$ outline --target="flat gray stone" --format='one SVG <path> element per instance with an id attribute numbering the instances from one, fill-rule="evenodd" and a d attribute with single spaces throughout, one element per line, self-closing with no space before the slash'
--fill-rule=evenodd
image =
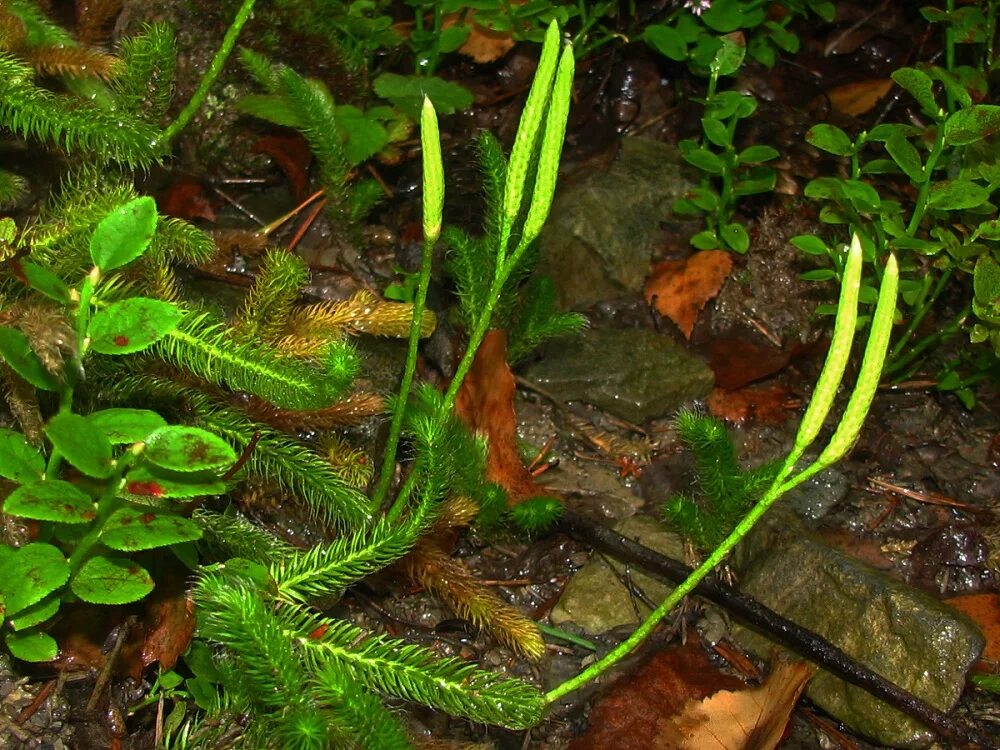
<path id="1" fill-rule="evenodd" d="M 682 162 L 675 146 L 639 137 L 623 138 L 620 152 L 608 170 L 597 170 L 557 194 L 542 236 L 538 272 L 551 277 L 555 284 L 560 305 L 565 309 L 582 309 L 594 302 L 640 291 L 648 274 L 652 252 L 664 235 L 663 223 L 672 218 L 672 205 L 692 184 L 682 173 Z"/>
<path id="2" fill-rule="evenodd" d="M 565 588 L 560 600 L 551 612 L 551 620 L 557 627 L 571 621 L 590 633 L 602 633 L 622 625 L 637 624 L 652 611 L 641 601 L 634 599 L 622 581 L 626 566 L 616 559 L 609 565 L 607 556 L 595 553 L 587 563 L 571 577 Z M 675 533 L 666 530 L 661 522 L 647 516 L 634 516 L 619 523 L 613 528 L 622 535 L 674 559 L 684 559 L 683 540 Z M 630 572 L 631 581 L 652 601 L 658 605 L 673 589 L 662 582 L 632 568 Z"/>
<path id="3" fill-rule="evenodd" d="M 642 329 L 591 329 L 577 336 L 559 338 L 544 347 L 541 360 L 525 367 L 523 375 L 562 401 L 585 401 L 623 419 L 639 422 L 669 414 L 690 400 L 706 396 L 713 385 L 714 376 L 708 367 L 668 336 Z"/>
<path id="4" fill-rule="evenodd" d="M 985 640 L 975 624 L 953 609 L 924 593 L 828 547 L 809 533 L 791 511 L 778 507 L 771 511 L 736 550 L 731 562 L 739 577 L 741 590 L 794 622 L 820 634 L 861 663 L 943 711 L 951 711 L 964 689 L 967 673 L 982 652 Z M 807 696 L 834 717 L 881 744 L 902 748 L 924 748 L 933 736 L 918 723 L 863 691 L 821 670 L 807 686 Z M 774 645 L 761 635 L 740 627 L 736 636 L 761 656 L 768 656 Z"/>

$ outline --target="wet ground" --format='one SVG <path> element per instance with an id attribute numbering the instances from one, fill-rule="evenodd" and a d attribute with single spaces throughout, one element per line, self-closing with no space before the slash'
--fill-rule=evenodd
<path id="1" fill-rule="evenodd" d="M 643 299 L 642 286 L 654 262 L 686 258 L 692 224 L 667 214 L 643 227 L 640 259 L 612 257 L 606 246 L 595 249 L 594 273 L 609 284 L 594 299 L 594 285 L 560 287 L 561 302 L 585 312 L 595 329 L 663 337 L 709 367 L 720 390 L 683 394 L 669 410 L 651 395 L 623 415 L 551 393 L 552 381 L 530 375 L 562 353 L 545 348 L 522 366 L 516 408 L 526 462 L 539 452 L 550 467 L 537 479 L 578 514 L 610 526 L 632 517 L 657 517 L 661 502 L 691 482 L 691 462 L 677 442 L 671 414 L 681 404 L 725 416 L 743 466 L 758 465 L 787 451 L 824 352 L 825 325 L 811 311 L 836 291 L 798 279 L 811 263 L 786 243 L 789 237 L 818 228 L 814 208 L 800 196 L 805 180 L 831 168 L 801 137 L 809 124 L 829 115 L 823 92 L 843 83 L 881 75 L 910 61 L 913 20 L 888 7 L 856 28 L 853 41 L 843 38 L 848 20 L 804 40 L 804 52 L 770 70 L 749 64 L 735 86 L 759 97 L 763 109 L 744 135 L 748 142 L 772 143 L 782 151 L 778 193 L 740 204 L 754 244 L 746 257 L 738 257 L 721 296 L 703 311 L 688 342 Z M 861 437 L 851 454 L 806 492 L 788 500 L 825 543 L 937 598 L 1000 592 L 1000 393 L 988 380 L 978 384 L 976 408 L 968 411 L 954 396 L 934 390 L 923 376 L 880 391 Z M 622 140 L 639 137 L 663 146 L 698 131 L 697 109 L 682 102 L 700 82 L 640 45 L 606 49 L 580 65 L 563 169 L 562 195 L 621 164 Z M 419 249 L 419 160 L 411 140 L 397 163 L 374 166 L 390 197 L 358 235 L 346 237 L 321 214 L 297 247 L 313 268 L 310 296 L 341 299 L 360 287 L 383 289 L 417 264 Z M 541 662 L 532 665 L 457 618 L 429 595 L 387 576 L 373 578 L 346 596 L 331 613 L 550 688 L 594 660 L 593 650 L 552 639 Z M 255 229 L 251 216 L 266 223 L 296 205 L 283 172 L 248 147 L 269 130 L 228 115 L 193 130 L 169 171 L 150 174 L 146 187 L 160 195 L 175 188 L 182 176 L 198 184 L 215 217 L 205 227 Z M 115 684 L 111 705 L 87 711 L 90 679 L 24 680 L 0 663 L 0 696 L 4 709 L 0 733 L 14 747 L 101 747 L 152 748 L 153 709 L 126 720 L 125 707 L 140 699 L 148 685 Z M 520 46 L 490 66 L 459 65 L 445 72 L 473 90 L 478 103 L 471 111 L 443 120 L 450 221 L 475 229 L 479 220 L 478 175 L 471 162 L 471 135 L 486 126 L 509 144 L 534 63 L 534 49 Z M 456 542 L 455 555 L 504 598 L 542 622 L 552 614 L 573 574 L 599 553 L 559 531 L 530 542 L 465 535 Z M 404 708 L 414 734 L 506 749 L 563 748 L 583 729 L 599 684 L 574 695 L 540 726 L 524 734 L 472 725 L 424 710 Z M 731 623 L 717 609 L 692 602 L 617 672 L 631 670 L 652 651 L 696 631 L 712 643 L 727 642 Z M 805 703 L 795 712 L 785 749 L 875 748 Z M 257 258 L 235 244 L 217 265 L 191 272 L 202 293 L 214 297 L 247 287 Z M 444 324 L 424 350 L 423 375 L 442 381 L 450 375 L 462 335 L 440 314 Z M 619 586 L 634 615 L 659 598 L 655 582 L 629 567 L 611 584 Z M 1000 734 L 1000 702 L 970 687 L 957 713 Z M 593 643 L 600 655 L 621 640 L 632 625 L 586 628 L 565 619 L 558 626 Z M 370 353 L 369 381 L 389 389 L 399 349 L 377 346 Z M 556 278 L 584 273 L 570 256 L 555 254 L 541 263 Z M 444 278 L 436 276 L 430 301 L 443 314 L 452 299 Z M 625 203 L 649 201 L 649 211 L 662 210 L 663 193 L 623 193 Z M 607 372 L 594 371 L 585 391 L 614 391 Z M 666 180 L 683 190 L 695 176 L 678 167 Z M 308 530 L 279 518 L 300 542 L 312 538 Z M 377 445 L 378 424 L 353 435 Z M 329 74 L 334 66 L 312 60 L 310 75 Z M 650 360 L 638 349 L 628 366 L 641 370 Z M 144 20 L 131 3 L 125 25 Z M 681 545 L 677 552 L 691 564 L 694 551 Z M 843 52 L 835 60 L 822 54 L 832 47 Z M 860 10 L 845 3 L 845 13 L 860 17 Z M 891 100 L 871 117 L 884 117 Z M 637 247 L 631 234 L 622 251 Z"/>

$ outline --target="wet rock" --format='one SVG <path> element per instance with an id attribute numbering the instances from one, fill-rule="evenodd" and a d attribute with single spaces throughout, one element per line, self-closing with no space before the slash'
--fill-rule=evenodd
<path id="1" fill-rule="evenodd" d="M 648 273 L 652 252 L 665 233 L 661 224 L 672 217 L 671 205 L 693 184 L 682 174 L 681 162 L 675 147 L 638 137 L 624 138 L 617 159 L 607 170 L 596 170 L 558 194 L 541 240 L 541 257 L 538 270 L 555 281 L 559 302 L 565 308 L 583 308 L 594 302 L 640 291 Z"/>
<path id="2" fill-rule="evenodd" d="M 568 583 L 559 602 L 551 612 L 551 620 L 557 627 L 571 621 L 590 633 L 601 633 L 619 626 L 639 623 L 651 610 L 642 601 L 632 596 L 622 581 L 626 574 L 626 566 L 615 560 L 610 566 L 606 556 L 595 554 L 585 566 L 575 573 Z M 644 516 L 635 516 L 621 522 L 614 527 L 617 532 L 654 550 L 675 559 L 684 559 L 683 542 L 677 534 L 668 531 L 655 519 Z M 658 605 L 673 588 L 634 569 L 630 569 L 629 576 L 634 586 L 643 592 L 648 599 Z"/>
<path id="3" fill-rule="evenodd" d="M 732 560 L 743 591 L 797 623 L 820 634 L 865 665 L 945 712 L 955 705 L 964 688 L 966 672 L 975 663 L 985 644 L 982 635 L 971 621 L 935 599 L 825 546 L 806 531 L 790 511 L 776 507 L 738 548 Z M 880 743 L 902 748 L 926 747 L 933 736 L 919 724 L 860 689 L 821 671 L 806 688 L 809 698 L 839 720 Z M 759 634 L 740 628 L 737 636 L 762 656 L 769 653 L 773 645 Z"/>
<path id="4" fill-rule="evenodd" d="M 586 401 L 616 416 L 635 422 L 666 415 L 690 400 L 706 396 L 712 386 L 713 376 L 708 367 L 671 339 L 648 330 L 630 329 L 620 330 L 594 329 L 577 336 L 560 339 L 545 347 L 541 360 L 526 367 L 523 375 L 562 401 Z"/>
<path id="5" fill-rule="evenodd" d="M 850 486 L 850 479 L 845 473 L 836 467 L 828 467 L 785 494 L 781 500 L 782 505 L 792 508 L 799 516 L 808 522 L 816 521 L 824 517 L 830 509 L 847 496 Z M 796 467 L 803 470 L 816 458 L 815 454 L 808 460 L 804 460 Z"/>

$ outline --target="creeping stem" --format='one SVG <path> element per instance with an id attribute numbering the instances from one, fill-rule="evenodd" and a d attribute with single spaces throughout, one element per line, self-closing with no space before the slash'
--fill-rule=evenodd
<path id="1" fill-rule="evenodd" d="M 223 68 L 235 45 L 237 39 L 244 25 L 251 15 L 256 0 L 244 0 L 209 66 L 196 91 L 177 117 L 163 132 L 157 144 L 161 151 L 166 151 L 175 137 L 189 124 L 203 103 L 209 91 L 221 73 Z"/>

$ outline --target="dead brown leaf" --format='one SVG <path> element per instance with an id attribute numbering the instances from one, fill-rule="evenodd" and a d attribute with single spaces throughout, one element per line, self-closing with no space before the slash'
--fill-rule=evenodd
<path id="1" fill-rule="evenodd" d="M 708 410 L 712 416 L 740 425 L 752 424 L 773 425 L 784 424 L 799 403 L 791 397 L 789 389 L 779 385 L 769 386 L 751 386 L 732 391 L 715 388 L 709 395 L 707 401 Z"/>
<path id="2" fill-rule="evenodd" d="M 459 47 L 458 52 L 469 57 L 477 63 L 486 63 L 495 61 L 501 58 L 511 50 L 515 43 L 510 33 L 497 31 L 472 23 L 469 35 L 464 43 Z"/>
<path id="3" fill-rule="evenodd" d="M 870 111 L 889 92 L 894 82 L 890 79 L 872 79 L 838 86 L 827 91 L 826 95 L 833 110 L 847 116 L 855 117 Z"/>
<path id="4" fill-rule="evenodd" d="M 486 437 L 488 448 L 487 478 L 506 488 L 512 505 L 544 492 L 527 470 L 522 462 L 517 450 L 516 419 L 514 408 L 515 382 L 506 360 L 507 348 L 507 334 L 505 330 L 491 330 L 486 335 L 477 353 L 468 375 L 463 383 L 456 401 L 456 412 L 471 430 Z"/>
<path id="5" fill-rule="evenodd" d="M 689 702 L 678 716 L 674 717 L 670 728 L 675 731 L 657 739 L 655 746 L 661 750 L 772 750 L 782 741 L 788 721 L 801 693 L 814 670 L 809 664 L 803 661 L 792 662 L 778 659 L 774 664 L 771 672 L 762 684 L 755 688 L 735 691 L 723 690 L 703 700 Z"/>
<path id="6" fill-rule="evenodd" d="M 993 593 L 964 595 L 948 599 L 946 603 L 964 613 L 976 622 L 986 639 L 986 645 L 980 662 L 986 662 L 985 666 L 990 667 L 994 670 L 1000 665 L 1000 594 Z"/>
<path id="7" fill-rule="evenodd" d="M 645 286 L 645 298 L 662 315 L 666 316 L 676 324 L 686 338 L 690 337 L 699 313 L 708 301 L 716 296 L 732 268 L 731 254 L 722 250 L 703 250 L 682 261 L 664 261 L 655 266 Z"/>
<path id="8" fill-rule="evenodd" d="M 659 653 L 637 672 L 618 681 L 592 711 L 590 729 L 570 745 L 570 750 L 770 750 L 781 740 L 790 714 L 812 672 L 812 667 L 803 662 L 776 661 L 769 675 L 759 687 L 748 688 L 738 679 L 720 672 L 694 638 L 687 643 Z"/>

